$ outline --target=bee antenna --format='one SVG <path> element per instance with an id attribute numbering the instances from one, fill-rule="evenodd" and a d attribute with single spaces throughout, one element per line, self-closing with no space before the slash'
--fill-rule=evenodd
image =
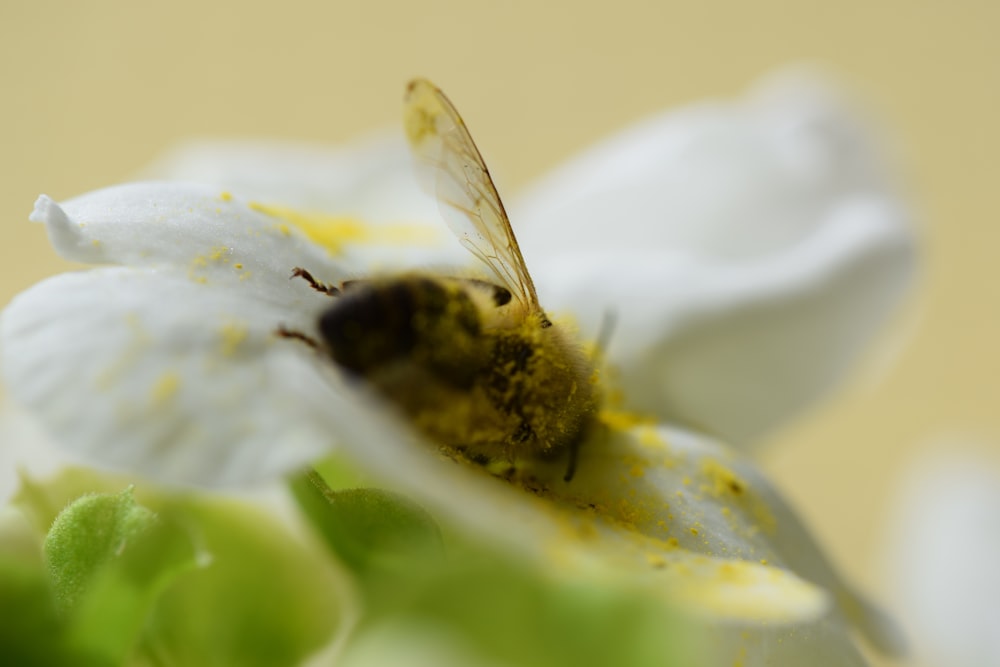
<path id="1" fill-rule="evenodd" d="M 602 360 L 610 342 L 611 336 L 617 324 L 618 318 L 617 313 L 613 310 L 609 309 L 604 312 L 596 340 L 595 351 L 595 360 L 599 361 Z"/>

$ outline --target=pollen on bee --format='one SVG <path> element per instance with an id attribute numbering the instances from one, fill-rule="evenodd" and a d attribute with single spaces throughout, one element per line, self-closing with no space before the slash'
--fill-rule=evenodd
<path id="1" fill-rule="evenodd" d="M 647 560 L 650 566 L 656 569 L 661 569 L 666 567 L 667 563 L 665 559 L 661 556 L 657 554 L 647 554 Z"/>

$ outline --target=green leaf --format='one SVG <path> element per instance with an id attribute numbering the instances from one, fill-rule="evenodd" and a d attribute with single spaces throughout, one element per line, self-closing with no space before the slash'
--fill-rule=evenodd
<path id="1" fill-rule="evenodd" d="M 65 619 L 58 613 L 54 596 L 46 573 L 40 562 L 31 565 L 5 554 L 0 556 L 0 645 L 2 649 L 3 663 L 20 667 L 48 667 L 55 665 L 70 667 L 110 667 L 116 663 L 73 646 L 67 639 Z"/>
<path id="2" fill-rule="evenodd" d="M 142 534 L 155 524 L 156 520 L 154 513 L 136 503 L 131 487 L 116 495 L 92 494 L 79 498 L 60 513 L 45 538 L 44 549 L 59 607 L 65 612 L 73 608 L 95 576 L 111 561 L 121 556 Z"/>
<path id="3" fill-rule="evenodd" d="M 118 492 L 95 501 L 92 494 L 80 500 L 81 493 L 121 489 L 122 478 L 71 469 L 44 483 L 25 480 L 16 502 L 35 526 L 43 525 L 69 502 L 63 526 L 49 540 L 62 559 L 60 588 L 69 591 L 67 612 L 56 615 L 53 591 L 27 597 L 47 601 L 59 625 L 52 636 L 31 635 L 25 646 L 65 641 L 67 655 L 97 654 L 113 665 L 282 667 L 299 663 L 333 639 L 344 613 L 343 578 L 320 541 L 304 539 L 259 504 L 194 493 L 168 493 L 144 486 L 135 488 L 135 498 L 156 517 L 143 528 L 147 515 Z M 23 664 L 76 665 L 72 660 L 52 660 Z M 94 525 L 95 538 L 81 529 Z M 86 580 L 82 587 L 72 584 L 79 579 Z M 44 574 L 39 558 L 36 568 Z M 125 546 L 116 554 L 114 545 Z M 99 564 L 101 552 L 107 560 Z"/>
<path id="4" fill-rule="evenodd" d="M 521 559 L 499 545 L 480 542 L 461 532 L 449 531 L 446 553 L 438 524 L 426 512 L 398 494 L 378 489 L 331 490 L 316 473 L 294 479 L 291 486 L 300 506 L 334 552 L 360 576 L 365 612 L 344 664 L 354 667 L 381 665 L 507 665 L 519 667 L 603 667 L 609 664 L 657 667 L 692 664 L 685 656 L 677 619 L 659 597 L 606 580 L 580 578 L 563 580 L 550 575 L 543 563 Z"/>
<path id="5" fill-rule="evenodd" d="M 297 664 L 329 642 L 338 628 L 344 611 L 342 578 L 318 543 L 304 544 L 273 517 L 249 504 L 187 495 L 161 510 L 164 515 L 176 515 L 197 528 L 204 566 L 181 577 L 162 596 L 148 621 L 141 653 L 150 664 L 189 667 L 209 666 L 278 667 Z"/>
<path id="6" fill-rule="evenodd" d="M 317 473 L 312 472 L 292 480 L 292 491 L 305 515 L 337 556 L 356 572 L 371 579 L 406 573 L 415 569 L 415 563 L 425 559 L 439 559 L 443 553 L 440 529 L 432 517 L 423 509 L 403 496 L 386 490 L 370 488 L 332 490 Z"/>
<path id="7" fill-rule="evenodd" d="M 58 607 L 69 622 L 69 641 L 91 653 L 103 656 L 116 663 L 123 663 L 138 640 L 151 609 L 159 596 L 180 573 L 195 566 L 195 555 L 187 534 L 171 521 L 163 521 L 150 510 L 137 504 L 131 487 L 118 494 L 90 494 L 77 499 L 59 514 L 44 541 L 44 550 Z"/>
<path id="8" fill-rule="evenodd" d="M 41 535 L 46 534 L 57 517 L 67 505 L 83 496 L 95 493 L 116 493 L 132 484 L 132 480 L 125 476 L 105 473 L 79 467 L 66 467 L 53 477 L 45 480 L 36 480 L 21 474 L 19 489 L 12 499 L 12 506 L 17 509 L 34 525 Z"/>
<path id="9" fill-rule="evenodd" d="M 536 563 L 529 563 L 480 544 L 417 574 L 422 585 L 410 587 L 406 595 L 394 597 L 394 606 L 382 601 L 378 615 L 368 619 L 346 662 L 350 667 L 384 664 L 505 665 L 520 667 L 603 667 L 607 665 L 627 665 L 631 667 L 665 667 L 694 664 L 685 651 L 681 626 L 673 613 L 659 600 L 642 591 L 601 580 L 563 580 L 546 574 Z M 421 636 L 419 643 L 407 640 Z"/>

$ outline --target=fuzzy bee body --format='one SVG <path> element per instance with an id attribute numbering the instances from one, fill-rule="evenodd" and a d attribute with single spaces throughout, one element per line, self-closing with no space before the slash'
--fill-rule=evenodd
<path id="1" fill-rule="evenodd" d="M 592 364 L 579 345 L 545 315 L 501 201 L 486 166 L 461 117 L 443 93 L 427 80 L 414 80 L 407 88 L 404 125 L 413 154 L 433 182 L 447 222 L 462 244 L 480 260 L 492 279 L 461 278 L 415 273 L 350 281 L 337 287 L 317 282 L 305 268 L 295 268 L 292 274 L 335 299 L 319 320 L 320 341 L 299 332 L 279 329 L 279 335 L 303 341 L 324 354 L 349 375 L 363 381 L 402 412 L 416 428 L 445 451 L 480 462 L 549 459 L 568 454 L 567 480 L 572 477 L 578 448 L 595 418 L 597 400 Z"/>
<path id="2" fill-rule="evenodd" d="M 524 313 L 519 304 L 503 300 L 504 289 L 484 282 L 416 274 L 362 282 L 345 291 L 320 319 L 321 342 L 339 367 L 364 380 L 395 405 L 435 444 L 480 459 L 513 461 L 521 457 L 552 458 L 580 444 L 595 405 L 590 368 L 583 353 L 540 313 Z"/>

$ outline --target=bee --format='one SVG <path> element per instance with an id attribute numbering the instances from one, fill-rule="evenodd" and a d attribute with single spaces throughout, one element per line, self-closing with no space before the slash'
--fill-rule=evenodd
<path id="1" fill-rule="evenodd" d="M 319 341 L 310 342 L 345 372 L 362 380 L 398 408 L 424 436 L 448 453 L 482 463 L 567 457 L 566 481 L 574 475 L 577 451 L 594 419 L 597 401 L 593 365 L 578 344 L 545 314 L 491 175 L 462 118 L 442 91 L 427 80 L 417 79 L 408 84 L 404 105 L 404 128 L 420 169 L 436 183 L 436 193 L 452 231 L 490 273 L 482 278 L 451 277 L 418 272 L 346 282 L 339 288 L 320 283 L 301 267 L 292 273 L 336 299 L 318 320 Z M 281 330 L 282 336 L 305 339 L 302 334 Z"/>

